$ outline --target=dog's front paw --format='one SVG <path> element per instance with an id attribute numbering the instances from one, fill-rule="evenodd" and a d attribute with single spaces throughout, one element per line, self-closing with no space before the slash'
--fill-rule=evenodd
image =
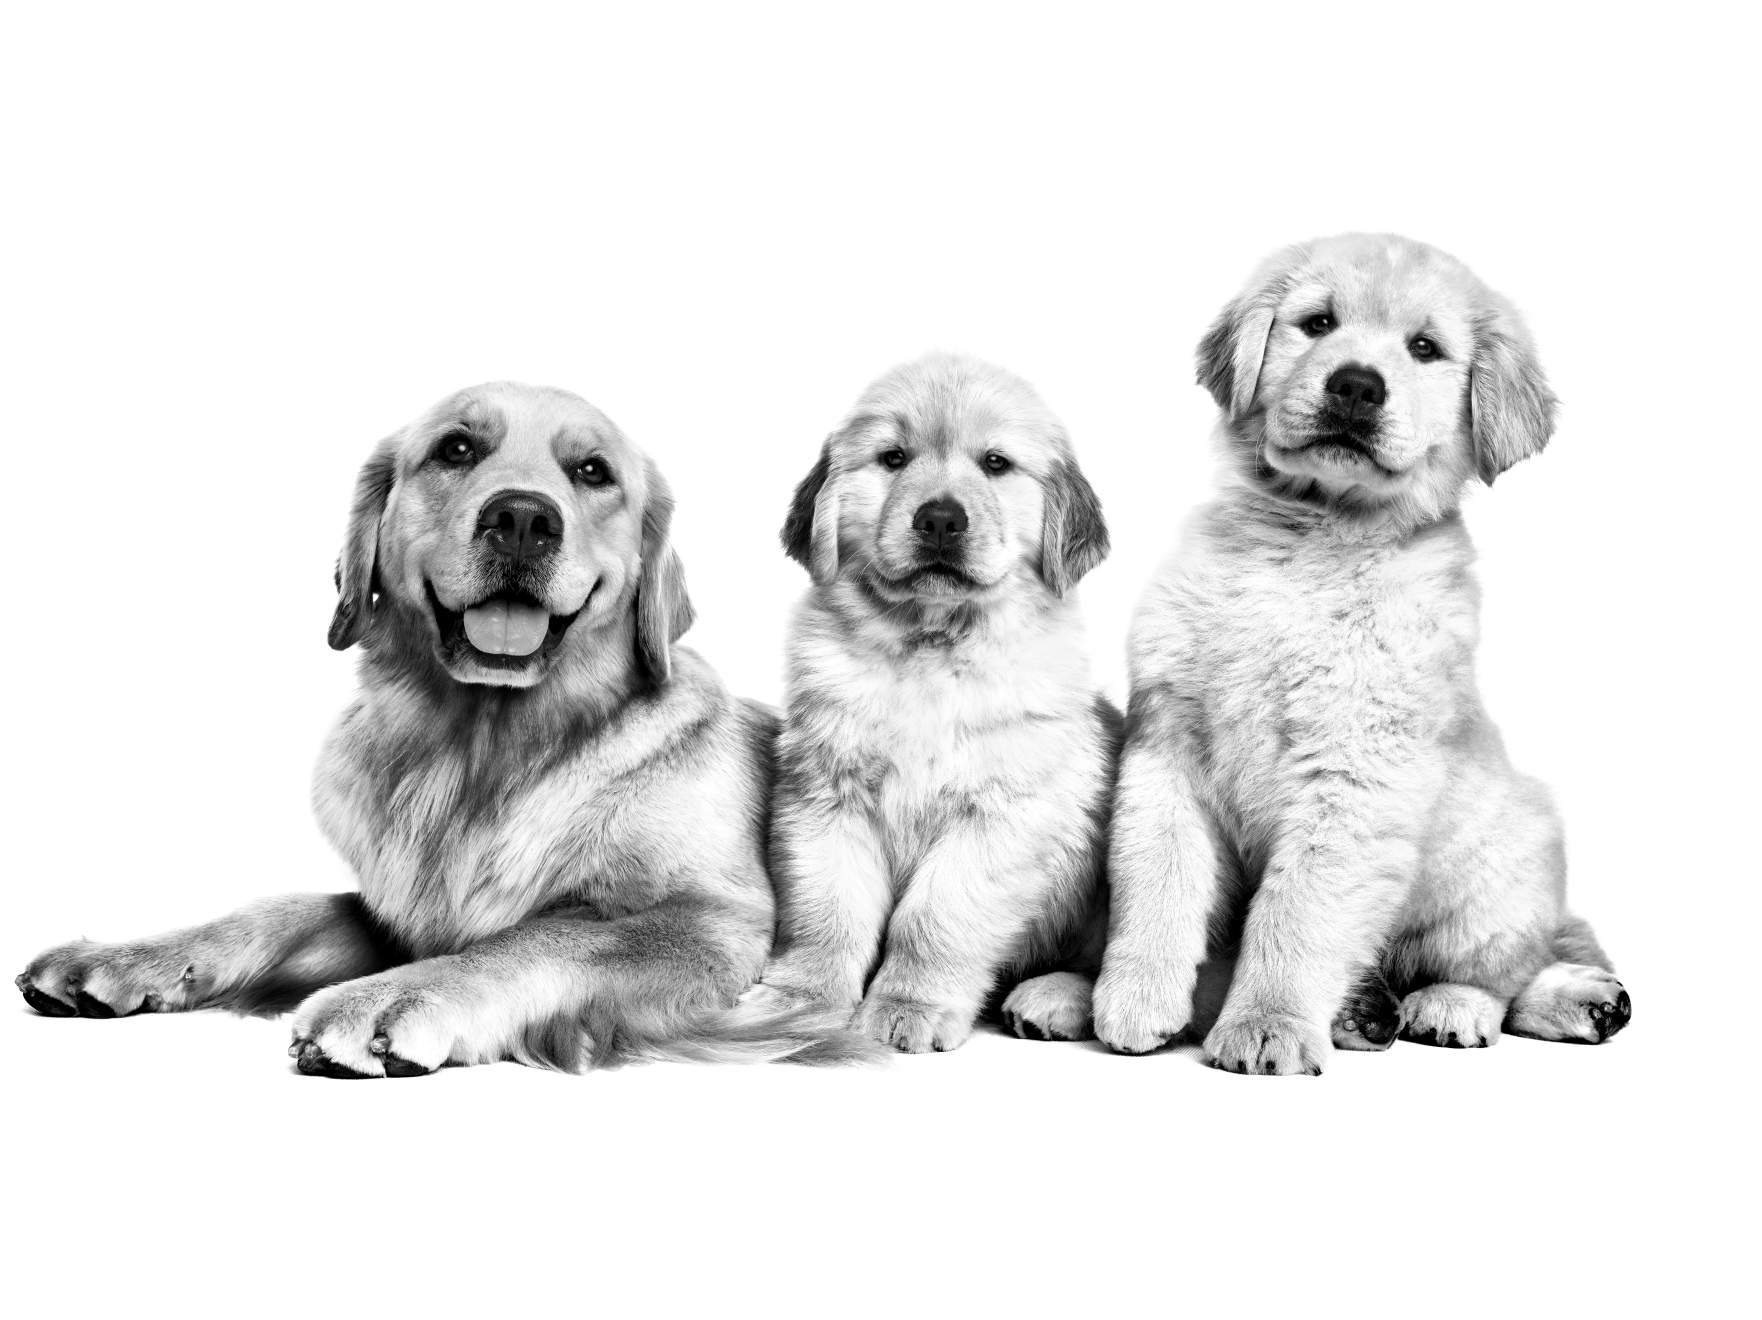
<path id="1" fill-rule="evenodd" d="M 1453 983 L 1435 983 L 1408 994 L 1401 1003 L 1401 1032 L 1405 1039 L 1418 1043 L 1454 1048 L 1484 1048 L 1498 1041 L 1504 1002 L 1479 987 Z"/>
<path id="2" fill-rule="evenodd" d="M 1330 1047 L 1328 1034 L 1312 1024 L 1292 1017 L 1266 1014 L 1231 1015 L 1226 1013 L 1204 1040 L 1204 1050 L 1210 1062 L 1221 1070 L 1249 1074 L 1288 1075 L 1320 1075 Z"/>
<path id="3" fill-rule="evenodd" d="M 453 1009 L 435 991 L 430 979 L 402 968 L 329 987 L 305 999 L 296 1012 L 289 1051 L 300 1073 L 338 1078 L 403 1077 L 424 1075 L 453 1060 L 458 1038 Z"/>
<path id="4" fill-rule="evenodd" d="M 1193 990 L 1191 979 L 1181 985 L 1167 978 L 1140 975 L 1115 963 L 1105 966 L 1094 987 L 1092 1001 L 1094 1035 L 1115 1052 L 1140 1055 L 1160 1048 L 1186 1029 L 1192 1012 Z"/>
<path id="5" fill-rule="evenodd" d="M 1089 977 L 1073 972 L 1054 972 L 1023 981 L 1016 986 L 1001 1005 L 1006 1027 L 1015 1035 L 1026 1039 L 1078 1041 L 1092 1037 L 1092 1002 L 1093 982 Z"/>
<path id="6" fill-rule="evenodd" d="M 177 952 L 151 944 L 103 944 L 80 940 L 47 950 L 34 959 L 14 981 L 29 1006 L 41 1015 L 56 1017 L 114 1018 L 142 1012 L 174 1011 L 193 1006 L 196 996 L 198 969 Z"/>
<path id="7" fill-rule="evenodd" d="M 1388 1049 L 1399 1034 L 1401 1026 L 1401 1000 L 1392 993 L 1380 976 L 1373 976 L 1350 992 L 1331 1025 L 1331 1038 L 1334 1048 L 1357 1051 L 1380 1051 Z"/>
<path id="8" fill-rule="evenodd" d="M 871 993 L 859 1006 L 851 1023 L 852 1029 L 860 1034 L 906 1053 L 942 1052 L 958 1048 L 971 1035 L 974 1015 L 970 1010 L 909 1001 L 886 993 Z"/>

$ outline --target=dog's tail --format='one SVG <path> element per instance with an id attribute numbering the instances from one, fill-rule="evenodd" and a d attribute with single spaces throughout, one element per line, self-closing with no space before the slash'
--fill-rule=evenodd
<path id="1" fill-rule="evenodd" d="M 518 1055 L 526 1063 L 572 1071 L 642 1062 L 747 1063 L 783 1062 L 815 1066 L 879 1063 L 893 1055 L 892 1049 L 848 1029 L 846 1011 L 819 1005 L 795 1003 L 763 986 L 754 986 L 733 1006 L 707 1009 L 682 1017 L 636 1023 L 628 1015 L 616 1020 L 595 1019 L 591 1011 L 586 1020 L 555 1024 L 541 1035 L 529 1035 Z"/>

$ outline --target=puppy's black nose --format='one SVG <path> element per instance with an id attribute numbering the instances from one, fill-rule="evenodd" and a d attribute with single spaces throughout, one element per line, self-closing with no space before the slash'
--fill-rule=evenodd
<path id="1" fill-rule="evenodd" d="M 1340 368 L 1329 377 L 1325 389 L 1337 406 L 1343 408 L 1349 415 L 1383 405 L 1386 395 L 1384 379 L 1376 370 L 1354 364 Z"/>
<path id="2" fill-rule="evenodd" d="M 518 562 L 541 559 L 556 551 L 565 529 L 561 511 L 548 497 L 532 492 L 513 491 L 501 494 L 490 500 L 481 510 L 478 522 L 479 533 L 489 547 L 497 553 Z"/>
<path id="3" fill-rule="evenodd" d="M 969 522 L 962 504 L 952 500 L 939 499 L 924 503 L 918 508 L 913 519 L 913 527 L 922 538 L 939 548 L 957 541 L 967 528 Z"/>

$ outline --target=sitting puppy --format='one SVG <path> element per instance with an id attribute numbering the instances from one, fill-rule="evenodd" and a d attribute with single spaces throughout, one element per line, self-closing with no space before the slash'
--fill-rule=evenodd
<path id="1" fill-rule="evenodd" d="M 103 1017 L 214 1006 L 273 1011 L 298 1003 L 291 1051 L 301 1072 L 338 1077 L 403 1076 L 507 1058 L 566 1068 L 633 1055 L 844 1058 L 842 1030 L 815 1031 L 807 1017 L 722 1010 L 754 979 L 770 947 L 775 908 L 763 857 L 775 715 L 729 696 L 701 659 L 672 645 L 693 618 L 679 561 L 667 542 L 672 499 L 657 469 L 600 411 L 565 391 L 496 383 L 458 392 L 379 445 L 361 473 L 340 565 L 331 646 L 362 645 L 359 694 L 335 728 L 318 765 L 313 795 L 322 829 L 359 874 L 360 893 L 291 895 L 262 901 L 209 925 L 124 944 L 69 943 L 40 955 L 18 980 L 27 1001 L 45 1015 Z"/>
<path id="2" fill-rule="evenodd" d="M 1200 379 L 1220 404 L 1228 473 L 1221 497 L 1201 511 L 1137 616 L 1130 645 L 1132 705 L 1111 837 L 1112 930 L 1094 1002 L 1096 1034 L 1118 1051 L 1145 1052 L 1190 1028 L 1220 1068 L 1257 1073 L 1318 1073 L 1331 1046 L 1380 1048 L 1394 1035 L 1457 1047 L 1489 1045 L 1504 1031 L 1556 1040 L 1603 1041 L 1629 1021 L 1630 1002 L 1586 923 L 1566 913 L 1562 826 L 1543 786 L 1513 771 L 1473 684 L 1479 601 L 1459 501 L 1471 477 L 1487 481 L 1545 445 L 1556 406 L 1515 310 L 1448 255 L 1393 236 L 1354 235 L 1292 247 L 1271 259 L 1212 328 L 1199 349 Z"/>
<path id="3" fill-rule="evenodd" d="M 1105 922 L 1102 877 L 1105 819 L 1116 753 L 1118 716 L 1091 685 L 1072 586 L 1107 553 L 1108 536 L 1095 495 L 1078 469 L 1063 428 L 1022 380 L 971 358 L 934 354 L 887 374 L 867 390 L 797 490 L 781 536 L 786 552 L 810 570 L 814 584 L 793 619 L 770 853 L 780 901 L 779 946 L 761 980 L 783 998 L 833 1005 L 864 1035 L 907 1052 L 954 1049 L 966 1040 L 1003 978 L 1041 972 L 1012 991 L 1002 1011 L 1017 1035 L 1066 1039 L 1088 1037 L 1090 991 Z"/>

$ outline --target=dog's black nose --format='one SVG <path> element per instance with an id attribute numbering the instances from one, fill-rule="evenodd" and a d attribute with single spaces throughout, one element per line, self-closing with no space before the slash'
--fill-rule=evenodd
<path id="1" fill-rule="evenodd" d="M 1340 368 L 1331 375 L 1326 384 L 1326 390 L 1338 406 L 1344 408 L 1348 414 L 1383 405 L 1386 395 L 1385 381 L 1378 371 L 1355 364 Z"/>
<path id="2" fill-rule="evenodd" d="M 490 500 L 481 510 L 478 522 L 479 533 L 493 551 L 518 562 L 545 558 L 556 550 L 563 536 L 564 524 L 561 512 L 553 501 L 538 493 L 514 491 L 501 494 Z"/>
<path id="3" fill-rule="evenodd" d="M 939 499 L 924 503 L 918 508 L 913 519 L 914 528 L 920 536 L 939 548 L 957 541 L 967 528 L 969 522 L 962 504 L 952 500 Z"/>

